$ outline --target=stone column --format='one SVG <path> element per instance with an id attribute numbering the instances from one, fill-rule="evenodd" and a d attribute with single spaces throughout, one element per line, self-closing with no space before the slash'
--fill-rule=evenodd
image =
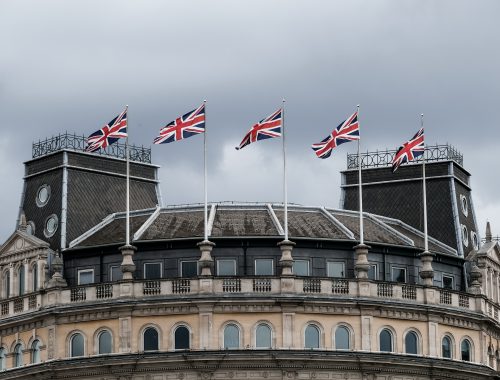
<path id="1" fill-rule="evenodd" d="M 475 265 L 472 268 L 470 275 L 471 279 L 471 282 L 469 287 L 466 291 L 472 294 L 477 295 L 478 295 L 482 294 L 482 287 L 481 289 L 482 277 L 483 277 L 480 269 Z"/>
<path id="2" fill-rule="evenodd" d="M 368 250 L 372 247 L 364 244 L 359 244 L 354 247 L 356 259 L 354 267 L 355 271 L 356 278 L 368 280 L 369 262 L 367 258 L 368 254 Z"/>
<path id="3" fill-rule="evenodd" d="M 198 262 L 200 266 L 201 270 L 199 284 L 199 289 L 200 293 L 213 293 L 213 277 L 214 261 L 211 255 L 211 253 L 215 245 L 215 243 L 205 240 L 197 244 L 201 252 L 201 256 Z"/>
<path id="4" fill-rule="evenodd" d="M 295 291 L 295 279 L 293 273 L 293 262 L 292 251 L 295 243 L 288 240 L 283 240 L 277 244 L 280 249 L 282 253 L 279 263 L 281 268 L 281 292 L 289 293 Z"/>
<path id="5" fill-rule="evenodd" d="M 420 277 L 422 278 L 424 286 L 433 286 L 434 273 L 432 265 L 433 258 L 436 255 L 428 251 L 424 251 L 418 255 L 422 264 L 422 268 L 420 272 Z"/>
<path id="6" fill-rule="evenodd" d="M 122 254 L 122 261 L 121 266 L 122 276 L 122 280 L 129 281 L 133 280 L 133 275 L 136 269 L 135 262 L 134 264 L 133 258 L 134 254 L 137 249 L 135 246 L 129 245 L 124 245 L 119 248 Z"/>

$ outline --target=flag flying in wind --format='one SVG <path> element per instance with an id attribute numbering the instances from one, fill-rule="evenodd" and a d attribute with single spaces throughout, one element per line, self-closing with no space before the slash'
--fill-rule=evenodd
<path id="1" fill-rule="evenodd" d="M 359 140 L 359 132 L 358 113 L 356 112 L 353 114 L 334 129 L 331 134 L 319 143 L 313 144 L 312 148 L 315 152 L 318 158 L 324 159 L 329 157 L 333 149 L 339 145 L 350 141 Z"/>
<path id="2" fill-rule="evenodd" d="M 413 137 L 413 138 L 406 142 L 401 146 L 398 149 L 393 159 L 392 164 L 392 172 L 394 173 L 399 167 L 402 164 L 413 160 L 424 154 L 425 147 L 424 142 L 424 130 L 422 127 Z"/>
<path id="3" fill-rule="evenodd" d="M 159 136 L 154 139 L 154 144 L 161 144 L 168 143 L 184 139 L 194 135 L 204 133 L 205 131 L 205 103 L 196 109 L 189 112 L 169 123 L 160 130 Z"/>
<path id="4" fill-rule="evenodd" d="M 121 114 L 117 116 L 113 119 L 106 125 L 99 130 L 91 134 L 87 139 L 87 145 L 84 150 L 88 152 L 93 152 L 101 148 L 105 148 L 119 140 L 121 138 L 127 137 L 127 107 Z"/>
<path id="5" fill-rule="evenodd" d="M 275 112 L 261 121 L 254 125 L 244 137 L 238 147 L 236 147 L 237 150 L 241 149 L 249 144 L 260 140 L 272 138 L 279 137 L 281 136 L 282 118 L 282 109 L 280 108 Z"/>

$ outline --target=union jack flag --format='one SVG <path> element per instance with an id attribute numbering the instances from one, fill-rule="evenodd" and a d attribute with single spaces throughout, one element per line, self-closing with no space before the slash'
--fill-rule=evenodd
<path id="1" fill-rule="evenodd" d="M 205 132 L 205 103 L 196 109 L 191 111 L 169 123 L 160 130 L 160 135 L 154 139 L 154 144 L 161 144 L 168 143 L 180 140 Z"/>
<path id="2" fill-rule="evenodd" d="M 394 156 L 392 163 L 392 172 L 394 173 L 399 167 L 402 164 L 413 160 L 424 154 L 425 149 L 424 140 L 424 130 L 422 127 L 409 141 L 400 146 Z"/>
<path id="3" fill-rule="evenodd" d="M 84 150 L 88 152 L 93 152 L 101 148 L 105 148 L 119 140 L 121 138 L 127 137 L 127 107 L 121 114 L 120 114 L 113 119 L 106 125 L 99 130 L 91 134 L 87 139 L 87 145 Z"/>
<path id="4" fill-rule="evenodd" d="M 359 132 L 358 113 L 356 112 L 353 114 L 334 129 L 331 134 L 319 143 L 313 144 L 312 148 L 315 152 L 318 158 L 324 159 L 329 157 L 333 149 L 339 145 L 344 143 L 360 139 Z"/>
<path id="5" fill-rule="evenodd" d="M 236 147 L 237 150 L 241 149 L 249 144 L 260 140 L 272 138 L 281 136 L 282 116 L 282 109 L 280 108 L 275 112 L 254 125 L 244 137 L 238 147 Z"/>

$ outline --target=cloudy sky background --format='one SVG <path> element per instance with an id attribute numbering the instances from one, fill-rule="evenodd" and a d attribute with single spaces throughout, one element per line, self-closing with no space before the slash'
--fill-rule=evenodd
<path id="1" fill-rule="evenodd" d="M 281 141 L 277 139 L 257 143 L 237 152 L 234 148 L 252 124 L 277 109 L 285 96 L 289 173 L 289 202 L 339 207 L 340 171 L 346 167 L 346 153 L 356 151 L 356 144 L 344 144 L 327 160 L 316 159 L 309 144 L 319 142 L 360 103 L 363 150 L 393 149 L 418 131 L 420 112 L 425 114 L 427 143 L 451 143 L 464 154 L 464 167 L 472 173 L 473 198 L 482 237 L 486 221 L 490 219 L 494 233 L 500 233 L 500 169 L 498 112 L 500 104 L 500 1 L 402 0 L 297 1 L 293 0 L 161 1 L 46 1 L 4 0 L 0 2 L 0 197 L 0 242 L 14 231 L 22 189 L 23 163 L 31 157 L 31 142 L 66 131 L 88 134 L 103 126 L 128 103 L 132 143 L 149 145 L 162 125 L 207 100 L 209 159 L 209 201 L 281 201 Z M 160 174 L 165 205 L 203 201 L 202 136 L 197 136 L 181 142 L 153 147 L 153 162 L 162 166 Z"/>

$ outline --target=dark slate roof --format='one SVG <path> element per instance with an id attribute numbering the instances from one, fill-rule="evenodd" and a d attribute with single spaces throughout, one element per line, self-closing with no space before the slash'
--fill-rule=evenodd
<path id="1" fill-rule="evenodd" d="M 212 228 L 211 236 L 221 237 L 226 236 L 278 236 L 279 233 L 273 221 L 268 209 L 229 209 L 220 207 L 222 208 L 217 208 Z"/>
<path id="2" fill-rule="evenodd" d="M 249 204 L 214 204 L 209 206 L 208 230 L 209 236 L 214 238 L 229 237 L 283 237 L 283 205 Z M 138 211 L 131 213 L 131 235 L 134 241 L 173 240 L 173 239 L 202 238 L 204 233 L 203 206 L 176 206 Z M 338 210 L 290 205 L 288 210 L 289 234 L 290 238 L 332 239 L 356 242 L 359 238 L 359 219 L 357 211 Z M 399 246 L 423 248 L 423 233 L 398 220 L 366 213 L 364 219 L 365 241 L 369 244 L 387 244 Z M 102 222 L 71 242 L 70 247 L 88 247 L 106 244 L 122 243 L 124 239 L 125 224 L 124 213 L 116 213 L 110 215 Z M 429 246 L 431 251 L 456 255 L 456 250 L 430 237 Z"/>

